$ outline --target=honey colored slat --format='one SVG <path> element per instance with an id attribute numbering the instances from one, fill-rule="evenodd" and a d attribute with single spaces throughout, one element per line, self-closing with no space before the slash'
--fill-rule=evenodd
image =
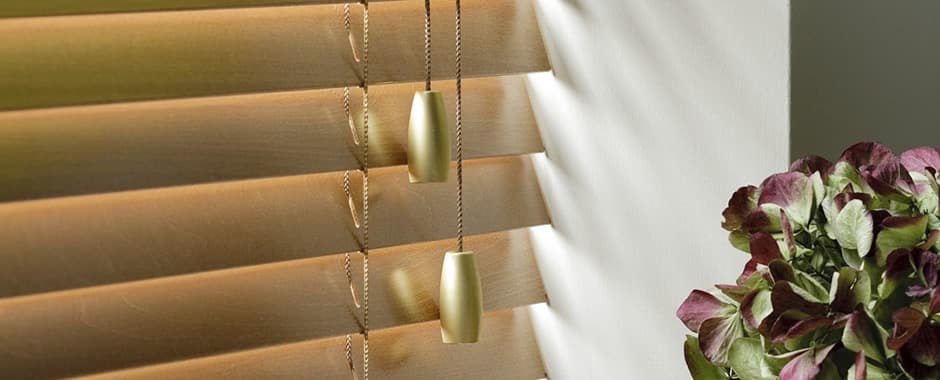
<path id="1" fill-rule="evenodd" d="M 132 12 L 222 8 L 314 4 L 333 4 L 344 3 L 348 0 L 96 0 L 92 1 L 60 0 L 7 0 L 0 3 L 0 18 L 9 17 L 26 17 L 105 13 Z M 370 0 L 371 3 L 389 0 Z M 359 1 L 349 1 L 355 5 Z"/>
<path id="2" fill-rule="evenodd" d="M 7 112 L 0 112 L 0 201 L 7 201 L 229 180 L 326 172 L 359 168 L 358 153 L 342 105 L 342 89 L 275 93 Z M 526 91 L 524 76 L 475 78 L 464 82 L 464 122 L 465 158 L 477 158 L 539 152 L 543 150 Z M 406 165 L 407 124 L 414 90 L 423 90 L 423 83 L 371 87 L 370 165 L 375 166 Z M 454 81 L 434 83 L 444 94 L 448 105 L 453 105 Z M 351 89 L 353 112 L 361 112 L 361 91 Z"/>
<path id="3" fill-rule="evenodd" d="M 462 345 L 445 345 L 440 342 L 439 323 L 431 322 L 375 331 L 370 336 L 370 376 L 377 379 L 398 380 L 433 379 L 464 380 L 515 380 L 544 378 L 545 371 L 529 317 L 528 307 L 486 313 L 484 317 L 484 329 L 479 343 Z M 179 380 L 226 379 L 236 380 L 243 379 L 352 379 L 343 352 L 344 338 L 330 338 L 249 351 L 90 376 L 81 380 L 121 379 L 126 380 L 175 379 Z M 356 335 L 353 343 L 355 363 L 361 363 L 361 337 Z M 356 369 L 361 373 L 361 365 Z"/>
<path id="4" fill-rule="evenodd" d="M 140 100 L 176 98 L 258 92 L 340 87 L 360 84 L 360 75 L 343 28 L 342 5 L 324 5 L 193 11 L 8 19 L 0 21 L 0 110 Z M 532 0 L 464 0 L 463 5 L 464 28 L 463 71 L 467 78 L 549 70 L 549 65 L 540 36 Z M 370 80 L 373 84 L 385 82 L 415 82 L 424 80 L 423 2 L 417 1 L 390 1 L 370 5 Z M 434 1 L 433 76 L 438 79 L 454 78 L 454 2 Z M 360 31 L 361 16 L 356 13 L 354 29 Z"/>
<path id="5" fill-rule="evenodd" d="M 0 300 L 0 378 L 57 377 L 125 368 L 358 332 L 359 327 L 344 270 L 342 254 L 332 256 L 44 294 Z M 449 240 L 374 250 L 370 256 L 370 326 L 377 329 L 438 319 L 437 299 L 443 252 L 454 249 L 455 241 Z M 466 243 L 477 252 L 485 295 L 484 308 L 489 311 L 545 302 L 544 290 L 534 259 L 527 229 L 471 237 Z M 360 277 L 361 259 L 357 253 L 354 265 L 356 283 Z"/>
<path id="6" fill-rule="evenodd" d="M 357 250 L 359 245 L 342 188 L 342 172 L 287 177 L 9 203 L 0 206 L 0 297 L 81 287 L 325 255 Z M 451 183 L 409 185 L 406 166 L 370 170 L 370 241 L 374 248 L 447 238 L 455 233 L 455 184 Z M 471 235 L 550 223 L 528 155 L 466 161 L 465 170 L 465 231 Z M 354 184 L 361 184 L 359 175 L 353 175 Z"/>

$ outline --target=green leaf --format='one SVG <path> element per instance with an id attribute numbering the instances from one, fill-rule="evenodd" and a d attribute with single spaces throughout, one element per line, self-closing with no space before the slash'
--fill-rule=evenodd
<path id="1" fill-rule="evenodd" d="M 870 250 L 874 236 L 873 235 L 873 222 L 872 217 L 861 200 L 856 199 L 847 203 L 845 207 L 839 212 L 833 226 L 835 231 L 836 239 L 842 247 L 857 251 L 859 257 L 864 257 Z"/>
<path id="2" fill-rule="evenodd" d="M 919 244 L 923 239 L 927 227 L 928 217 L 925 215 L 917 217 L 888 217 L 882 224 L 882 229 L 879 233 L 876 239 L 876 245 L 878 249 L 878 266 L 884 266 L 887 258 L 893 251 L 899 248 L 912 248 Z"/>
<path id="3" fill-rule="evenodd" d="M 690 373 L 694 380 L 727 380 L 728 377 L 723 370 L 706 359 L 700 349 L 698 340 L 695 336 L 687 335 L 684 347 L 685 360 Z"/>
<path id="4" fill-rule="evenodd" d="M 740 338 L 733 343 L 729 352 L 729 364 L 741 380 L 776 380 L 777 378 L 770 366 L 766 361 L 765 352 L 760 340 L 755 338 Z"/>

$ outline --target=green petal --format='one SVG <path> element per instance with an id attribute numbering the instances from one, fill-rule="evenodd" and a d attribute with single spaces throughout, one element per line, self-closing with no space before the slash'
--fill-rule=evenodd
<path id="1" fill-rule="evenodd" d="M 839 212 L 833 225 L 835 235 L 838 242 L 844 248 L 855 250 L 860 258 L 866 256 L 870 250 L 874 236 L 873 235 L 873 222 L 872 217 L 861 200 L 856 199 L 847 203 L 845 207 Z"/>
<path id="2" fill-rule="evenodd" d="M 878 266 L 884 266 L 889 255 L 895 250 L 901 248 L 912 248 L 918 245 L 923 239 L 926 232 L 928 217 L 925 215 L 917 217 L 890 217 L 886 219 L 881 223 L 882 229 L 878 234 L 876 241 L 876 245 L 878 249 Z"/>
<path id="3" fill-rule="evenodd" d="M 755 338 L 742 338 L 736 340 L 732 345 L 729 352 L 729 364 L 741 380 L 775 380 L 778 378 L 766 360 L 765 352 L 760 340 Z"/>
<path id="4" fill-rule="evenodd" d="M 869 363 L 866 366 L 866 380 L 895 380 L 899 378 L 896 374 L 892 374 L 886 370 L 876 366 Z M 847 379 L 855 379 L 856 372 L 855 374 L 856 367 L 854 363 L 847 372 Z"/>
<path id="5" fill-rule="evenodd" d="M 698 339 L 688 334 L 684 346 L 685 360 L 690 373 L 694 380 L 727 380 L 728 378 L 723 369 L 713 364 L 705 358 L 700 349 Z"/>
<path id="6" fill-rule="evenodd" d="M 849 317 L 843 333 L 842 340 L 843 345 L 848 349 L 854 352 L 864 351 L 866 357 L 874 360 L 879 363 L 884 363 L 886 358 L 886 350 L 884 346 L 885 337 L 875 323 L 869 316 L 862 306 L 859 306 Z"/>

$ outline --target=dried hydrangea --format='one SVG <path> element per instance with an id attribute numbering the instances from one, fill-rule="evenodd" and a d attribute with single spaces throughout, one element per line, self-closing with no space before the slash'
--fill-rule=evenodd
<path id="1" fill-rule="evenodd" d="M 940 178 L 940 150 L 926 147 L 906 151 L 899 157 L 880 143 L 866 142 L 849 147 L 835 163 L 814 155 L 794 162 L 787 172 L 771 175 L 759 186 L 746 186 L 735 191 L 723 213 L 722 227 L 730 232 L 730 243 L 750 256 L 735 284 L 717 286 L 710 292 L 694 290 L 678 309 L 677 316 L 697 336 L 688 336 L 685 345 L 685 360 L 694 379 L 792 380 L 825 379 L 940 379 L 940 213 L 938 209 L 938 182 Z"/>

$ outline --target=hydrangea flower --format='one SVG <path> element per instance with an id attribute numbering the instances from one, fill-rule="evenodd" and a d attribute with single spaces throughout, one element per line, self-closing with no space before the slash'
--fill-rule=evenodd
<path id="1" fill-rule="evenodd" d="M 694 335 L 688 335 L 684 348 L 686 362 L 694 380 L 733 379 L 751 380 L 868 379 L 893 379 L 940 380 L 940 208 L 938 204 L 938 183 L 940 179 L 940 150 L 928 147 L 912 149 L 897 156 L 888 148 L 875 142 L 862 142 L 848 148 L 834 163 L 815 155 L 795 161 L 786 172 L 771 175 L 758 186 L 743 186 L 733 193 L 723 214 L 722 228 L 729 232 L 730 245 L 748 254 L 741 275 L 731 284 L 717 285 L 710 291 L 694 290 L 678 309 L 676 315 Z"/>

